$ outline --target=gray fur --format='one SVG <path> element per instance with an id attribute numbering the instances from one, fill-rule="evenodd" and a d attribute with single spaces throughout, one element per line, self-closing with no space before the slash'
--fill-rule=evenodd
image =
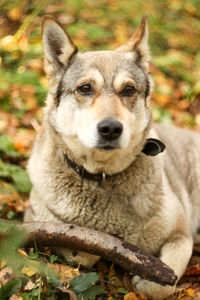
<path id="1" fill-rule="evenodd" d="M 90 52 L 74 54 L 60 71 L 56 70 L 52 64 L 47 62 L 46 71 L 49 79 L 53 84 L 48 95 L 43 124 L 35 142 L 28 167 L 29 174 L 33 185 L 30 198 L 30 207 L 25 214 L 25 221 L 49 221 L 73 223 L 113 234 L 140 247 L 149 253 L 157 256 L 173 269 L 180 279 L 191 256 L 193 242 L 199 223 L 200 199 L 200 135 L 191 132 L 165 125 L 151 125 L 151 116 L 148 106 L 147 88 L 152 83 L 148 73 L 148 60 L 146 40 L 147 22 L 143 19 L 140 29 L 128 43 L 117 51 Z M 115 118 L 123 124 L 123 131 L 119 141 L 120 147 L 110 151 L 101 150 L 95 147 L 97 133 L 95 123 L 107 117 Z M 132 282 L 135 287 L 154 299 L 163 299 L 174 292 L 175 287 L 163 287 L 135 276 Z M 81 178 L 73 169 L 69 168 L 64 157 L 65 153 L 71 159 L 91 173 L 103 172 L 112 176 L 99 185 L 99 183 Z M 148 137 L 158 138 L 166 144 L 166 151 L 156 156 L 147 156 L 141 152 Z M 77 82 L 88 76 L 94 78 L 95 96 L 81 96 L 76 92 Z M 137 93 L 132 98 L 123 98 L 117 90 L 122 79 L 127 77 L 137 88 Z M 74 257 L 71 251 L 63 248 L 62 252 L 68 259 L 72 258 L 86 265 L 92 265 L 98 258 L 81 252 Z M 139 66 L 137 59 L 137 46 L 143 55 Z M 49 18 L 43 26 L 48 26 L 48 22 L 57 22 Z M 65 49 L 75 49 L 72 44 Z M 63 56 L 70 57 L 63 49 Z M 56 97 L 59 93 L 59 101 L 56 102 Z M 82 141 L 82 136 L 87 132 L 86 136 Z"/>

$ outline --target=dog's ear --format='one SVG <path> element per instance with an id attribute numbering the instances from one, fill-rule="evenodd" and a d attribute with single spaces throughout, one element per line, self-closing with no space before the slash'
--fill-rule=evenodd
<path id="1" fill-rule="evenodd" d="M 145 154 L 150 156 L 154 156 L 164 151 L 166 147 L 164 143 L 157 139 L 153 138 L 148 138 L 146 142 L 142 151 Z"/>
<path id="2" fill-rule="evenodd" d="M 142 67 L 148 71 L 148 63 L 150 59 L 149 53 L 148 42 L 148 18 L 145 14 L 142 19 L 139 27 L 127 43 L 123 45 L 116 49 L 117 51 L 122 52 L 133 52 L 134 56 L 134 59 L 138 65 L 139 64 Z"/>
<path id="3" fill-rule="evenodd" d="M 43 18 L 42 31 L 42 36 L 44 56 L 44 68 L 48 78 L 50 81 L 53 77 L 54 80 L 58 79 L 59 75 L 66 67 L 71 57 L 77 52 L 77 48 L 73 43 L 70 38 L 61 26 L 55 19 L 50 16 L 46 16 Z"/>

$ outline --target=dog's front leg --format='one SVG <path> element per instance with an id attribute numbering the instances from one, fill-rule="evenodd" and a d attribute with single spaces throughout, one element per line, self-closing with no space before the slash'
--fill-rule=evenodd
<path id="1" fill-rule="evenodd" d="M 166 264 L 173 269 L 179 279 L 183 274 L 185 270 L 192 253 L 192 248 L 193 244 L 192 237 L 183 233 L 179 233 L 177 232 L 170 236 L 168 240 L 162 247 L 160 253 L 160 259 Z M 143 292 L 146 296 L 156 300 L 163 299 L 171 295 L 175 292 L 176 285 L 172 286 L 162 286 L 158 284 L 142 279 L 138 276 L 134 276 L 132 280 L 133 286 L 138 290 Z"/>

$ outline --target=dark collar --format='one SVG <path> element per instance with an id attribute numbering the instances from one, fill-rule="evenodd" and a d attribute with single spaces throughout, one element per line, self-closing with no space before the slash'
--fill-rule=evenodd
<path id="1" fill-rule="evenodd" d="M 103 172 L 101 173 L 94 174 L 89 172 L 82 166 L 78 166 L 74 161 L 70 160 L 66 153 L 64 156 L 66 161 L 67 161 L 68 167 L 72 168 L 81 178 L 81 179 L 85 179 L 101 182 L 105 180 L 118 174 L 120 173 L 117 173 L 112 175 L 108 175 Z M 164 151 L 165 147 L 165 146 L 161 141 L 157 139 L 149 138 L 146 142 L 142 151 L 145 155 L 155 156 L 156 155 Z"/>
<path id="2" fill-rule="evenodd" d="M 98 173 L 94 174 L 87 171 L 83 166 L 79 166 L 73 161 L 69 159 L 67 155 L 65 155 L 65 158 L 67 162 L 68 166 L 68 167 L 72 168 L 82 179 L 94 180 L 93 181 L 101 182 L 110 177 L 111 177 L 110 175 L 106 175 L 106 174 L 102 172 L 103 173 Z"/>

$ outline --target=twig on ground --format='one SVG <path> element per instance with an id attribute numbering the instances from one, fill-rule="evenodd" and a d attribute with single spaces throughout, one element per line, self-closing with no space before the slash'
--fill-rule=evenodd
<path id="1" fill-rule="evenodd" d="M 38 246 L 58 247 L 69 248 L 86 252 L 100 256 L 115 263 L 120 265 L 130 272 L 138 275 L 145 279 L 164 285 L 174 285 L 177 278 L 174 272 L 167 266 L 157 258 L 148 254 L 144 251 L 133 245 L 108 234 L 84 227 L 79 226 L 72 224 L 40 222 L 29 223 L 19 224 L 20 223 L 14 225 L 20 230 L 25 230 L 28 234 L 28 238 L 26 244 L 28 246 L 33 246 L 35 241 Z M 10 226 L 13 226 L 13 223 L 2 219 L 0 219 L 0 237 L 8 234 Z"/>

